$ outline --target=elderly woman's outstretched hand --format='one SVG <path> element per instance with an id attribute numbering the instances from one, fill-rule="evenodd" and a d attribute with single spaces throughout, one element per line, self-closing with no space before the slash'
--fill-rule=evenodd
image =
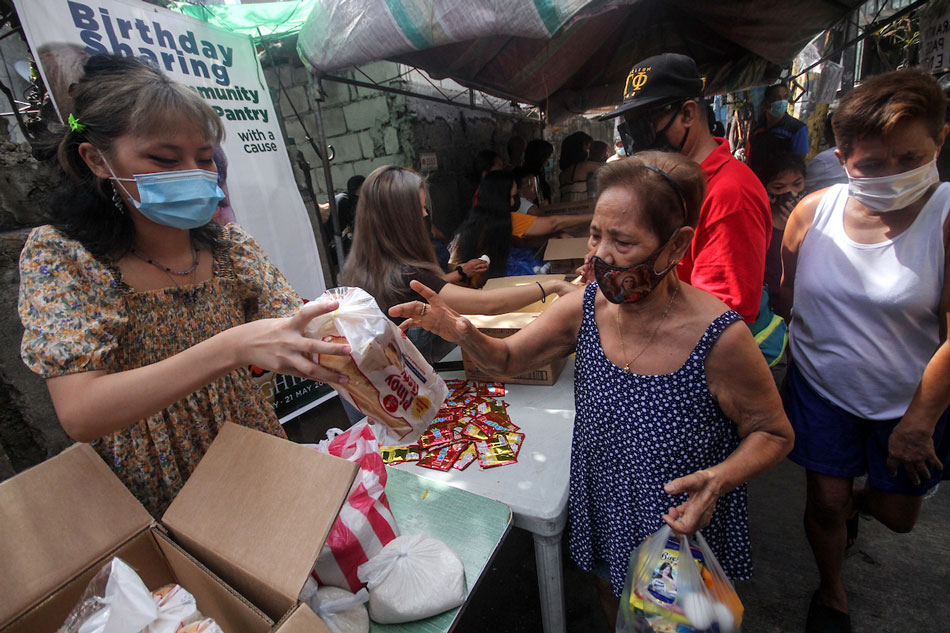
<path id="1" fill-rule="evenodd" d="M 707 526 L 710 521 L 718 499 L 720 495 L 718 482 L 712 472 L 704 469 L 683 477 L 678 478 L 666 484 L 663 490 L 671 495 L 687 493 L 688 497 L 687 501 L 680 505 L 669 509 L 668 513 L 663 515 L 664 519 L 674 532 L 691 536 L 697 531 Z"/>
<path id="2" fill-rule="evenodd" d="M 399 327 L 404 331 L 411 326 L 419 326 L 434 333 L 449 342 L 459 343 L 469 329 L 470 321 L 447 306 L 437 293 L 420 282 L 411 280 L 410 287 L 424 298 L 426 302 L 414 301 L 401 304 L 389 308 L 389 316 L 406 319 Z"/>

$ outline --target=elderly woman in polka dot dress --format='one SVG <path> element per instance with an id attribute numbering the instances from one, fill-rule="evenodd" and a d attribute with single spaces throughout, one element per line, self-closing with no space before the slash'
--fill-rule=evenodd
<path id="1" fill-rule="evenodd" d="M 415 281 L 413 286 L 430 305 L 413 302 L 394 307 L 390 312 L 460 344 L 481 366 L 506 375 L 517 375 L 576 350 L 575 390 L 576 414 L 571 462 L 569 515 L 571 556 L 581 568 L 598 575 L 608 616 L 614 616 L 631 551 L 666 522 L 679 534 L 701 530 L 727 573 L 734 579 L 748 579 L 751 572 L 745 483 L 781 460 L 791 450 L 793 434 L 766 363 L 741 317 L 712 295 L 681 282 L 672 271 L 690 246 L 705 191 L 705 178 L 699 166 L 678 154 L 647 152 L 603 167 L 598 175 L 600 193 L 590 231 L 591 267 L 596 283 L 562 297 L 529 326 L 507 339 L 484 336 L 464 317 L 447 308 L 434 293 Z M 633 278 L 634 292 L 621 292 L 626 280 Z"/>

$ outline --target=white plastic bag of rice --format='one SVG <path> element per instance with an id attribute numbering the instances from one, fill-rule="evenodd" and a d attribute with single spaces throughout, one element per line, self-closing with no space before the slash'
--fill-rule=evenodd
<path id="1" fill-rule="evenodd" d="M 382 624 L 401 623 L 426 618 L 459 606 L 464 602 L 467 592 L 462 561 L 449 547 L 439 540 L 422 535 L 402 535 L 385 546 L 381 552 L 358 568 L 358 577 L 367 584 L 369 595 L 369 615 L 372 620 Z"/>

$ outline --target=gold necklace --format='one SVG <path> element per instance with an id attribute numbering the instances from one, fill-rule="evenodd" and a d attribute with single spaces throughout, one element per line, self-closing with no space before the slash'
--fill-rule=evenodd
<path id="1" fill-rule="evenodd" d="M 637 355 L 628 363 L 623 338 L 623 333 L 621 325 L 621 315 L 622 311 L 618 304 L 617 315 L 617 322 L 618 332 L 620 339 L 622 354 L 625 364 L 622 370 L 630 374 L 630 365 L 636 362 L 651 345 L 660 328 L 665 321 L 667 317 L 673 302 L 678 292 L 680 286 L 677 284 L 660 319 L 658 324 L 654 329 L 647 342 Z"/>

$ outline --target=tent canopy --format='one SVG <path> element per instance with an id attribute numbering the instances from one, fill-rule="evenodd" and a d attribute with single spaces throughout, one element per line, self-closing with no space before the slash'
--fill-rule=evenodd
<path id="1" fill-rule="evenodd" d="M 773 0 L 720 0 L 712 3 L 683 0 L 317 0 L 298 37 L 299 55 L 320 74 L 386 58 L 422 69 L 436 79 L 449 78 L 465 86 L 541 107 L 553 121 L 618 103 L 629 68 L 642 59 L 663 52 L 679 52 L 693 57 L 706 77 L 707 95 L 760 85 L 777 74 L 814 37 L 861 4 L 864 0 L 802 0 L 780 3 Z"/>
<path id="2" fill-rule="evenodd" d="M 214 5 L 196 4 L 183 0 L 170 4 L 169 8 L 184 14 L 204 21 L 229 31 L 248 35 L 257 40 L 267 39 L 271 40 L 298 34 L 317 0 L 299 0 L 257 3 L 242 5 Z"/>

